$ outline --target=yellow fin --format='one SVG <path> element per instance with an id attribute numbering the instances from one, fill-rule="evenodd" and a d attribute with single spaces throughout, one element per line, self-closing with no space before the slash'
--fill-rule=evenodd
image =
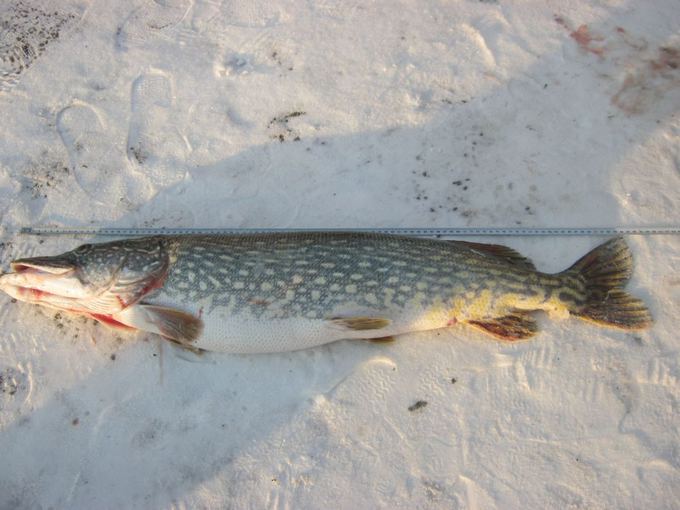
<path id="1" fill-rule="evenodd" d="M 578 274 L 584 281 L 586 288 L 586 304 L 581 307 L 574 307 L 570 310 L 572 314 L 585 320 L 606 326 L 629 330 L 643 329 L 650 326 L 653 321 L 652 317 L 644 302 L 632 296 L 622 289 L 632 275 L 632 253 L 622 237 L 612 239 L 597 247 L 580 259 L 566 271 L 561 274 Z"/>
<path id="2" fill-rule="evenodd" d="M 626 292 L 620 289 L 614 289 L 608 291 L 605 298 L 600 301 L 588 302 L 584 308 L 573 314 L 584 320 L 601 325 L 627 330 L 637 330 L 647 328 L 652 324 L 653 320 L 651 315 L 645 304 L 639 299 L 632 296 Z"/>
<path id="3" fill-rule="evenodd" d="M 391 324 L 391 320 L 383 317 L 357 316 L 359 317 L 334 317 L 329 319 L 330 322 L 345 329 L 357 331 L 362 330 L 374 330 L 386 328 Z"/>
<path id="4" fill-rule="evenodd" d="M 512 341 L 526 339 L 535 335 L 538 331 L 537 323 L 534 318 L 525 313 L 518 312 L 507 316 L 480 321 L 469 321 L 468 323 L 501 340 Z"/>

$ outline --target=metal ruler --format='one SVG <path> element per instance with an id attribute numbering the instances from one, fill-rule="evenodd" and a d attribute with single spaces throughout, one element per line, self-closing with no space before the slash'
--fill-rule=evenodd
<path id="1" fill-rule="evenodd" d="M 46 227 L 24 227 L 20 229 L 20 234 L 49 236 L 58 235 L 89 235 L 118 237 L 160 235 L 223 235 L 302 232 L 367 232 L 425 237 L 496 236 L 604 236 L 627 235 L 680 235 L 680 226 L 628 227 L 550 227 L 546 228 L 512 227 L 411 228 L 319 228 L 124 228 L 102 227 L 82 227 L 70 228 Z"/>

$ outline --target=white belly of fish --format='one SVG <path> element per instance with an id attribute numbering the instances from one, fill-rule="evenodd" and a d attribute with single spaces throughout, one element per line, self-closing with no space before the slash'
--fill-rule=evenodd
<path id="1" fill-rule="evenodd" d="M 326 319 L 311 319 L 303 317 L 274 318 L 256 317 L 246 313 L 231 314 L 229 310 L 218 306 L 211 309 L 207 303 L 198 302 L 187 308 L 186 303 L 181 308 L 201 318 L 204 329 L 191 346 L 210 351 L 233 353 L 268 353 L 294 351 L 318 346 L 344 339 L 365 339 L 389 337 L 415 331 L 430 330 L 446 326 L 446 317 L 413 310 L 393 310 L 389 312 L 373 310 L 364 310 L 363 315 L 384 317 L 390 321 L 385 328 L 365 330 L 350 330 Z M 153 304 L 180 308 L 178 304 L 162 299 L 154 299 Z M 343 312 L 339 311 L 337 315 L 342 316 Z"/>
<path id="2" fill-rule="evenodd" d="M 233 317 L 221 318 L 214 312 L 204 317 L 204 328 L 199 338 L 191 344 L 199 348 L 212 351 L 235 353 L 260 353 L 283 352 L 303 349 L 325 344 L 339 339 L 337 333 L 328 329 L 328 325 L 324 321 L 300 318 L 290 319 L 272 319 L 268 320 Z"/>
<path id="3" fill-rule="evenodd" d="M 329 321 L 318 319 L 295 318 L 277 319 L 248 318 L 243 316 L 229 317 L 221 317 L 214 312 L 204 317 L 204 331 L 192 345 L 205 350 L 234 353 L 265 353 L 295 351 L 322 345 L 343 339 L 365 339 L 386 337 L 414 331 L 433 329 L 430 324 L 419 324 L 418 321 L 392 317 L 391 323 L 388 327 L 377 330 L 354 331 L 341 328 Z"/>
<path id="4" fill-rule="evenodd" d="M 388 337 L 415 331 L 434 329 L 435 328 L 414 328 L 396 325 L 377 331 L 343 331 L 332 328 L 326 321 L 300 318 L 302 319 L 276 319 L 264 322 L 260 320 L 244 320 L 230 319 L 222 321 L 207 320 L 202 334 L 192 345 L 205 350 L 232 353 L 268 353 L 300 350 L 318 346 L 344 339 L 364 339 Z"/>

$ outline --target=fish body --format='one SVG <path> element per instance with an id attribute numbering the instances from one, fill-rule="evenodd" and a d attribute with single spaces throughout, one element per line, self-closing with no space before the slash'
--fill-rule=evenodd
<path id="1" fill-rule="evenodd" d="M 597 323 L 627 329 L 648 327 L 652 319 L 643 303 L 622 290 L 631 273 L 632 259 L 628 248 L 621 237 L 608 241 L 559 274 L 538 272 L 530 261 L 507 246 L 362 233 L 309 232 L 218 236 L 214 235 L 158 236 L 87 245 L 57 256 L 14 260 L 13 271 L 0 277 L 0 288 L 17 299 L 90 316 L 116 328 L 153 332 L 189 348 L 238 353 L 280 352 L 309 348 L 342 339 L 387 339 L 409 332 L 439 329 L 465 322 L 503 340 L 530 338 L 538 329 L 530 312 L 540 309 L 560 318 L 574 315 Z"/>

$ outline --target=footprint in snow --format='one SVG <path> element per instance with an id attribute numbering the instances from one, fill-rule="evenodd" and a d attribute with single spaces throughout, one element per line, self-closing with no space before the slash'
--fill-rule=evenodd
<path id="1" fill-rule="evenodd" d="M 191 6 L 191 2 L 187 0 L 148 0 L 142 6 L 132 11 L 118 29 L 116 35 L 116 46 L 119 50 L 126 51 L 136 47 L 141 46 L 161 33 L 177 26 L 185 17 Z"/>
<path id="2" fill-rule="evenodd" d="M 183 163 L 190 152 L 190 147 L 186 138 L 174 126 L 178 125 L 173 120 L 173 96 L 171 80 L 162 72 L 156 71 L 139 76 L 132 85 L 131 102 L 131 116 L 127 144 L 127 159 L 156 186 L 163 187 L 174 184 L 182 179 L 185 174 Z"/>
<path id="3" fill-rule="evenodd" d="M 0 92 L 7 91 L 14 87 L 20 80 L 22 76 L 46 50 L 73 28 L 82 17 L 85 8 L 77 5 L 67 6 L 60 2 L 56 2 L 51 7 L 48 2 L 25 2 L 20 0 L 0 2 Z"/>
<path id="4" fill-rule="evenodd" d="M 127 165 L 118 145 L 111 142 L 111 136 L 107 134 L 104 116 L 88 104 L 78 102 L 61 110 L 57 116 L 57 128 L 63 143 L 68 152 L 71 168 L 79 185 L 86 194 L 100 204 L 114 205 L 121 203 L 130 205 L 142 202 L 145 194 L 145 184 L 131 172 L 126 171 Z"/>
<path id="5" fill-rule="evenodd" d="M 276 26 L 286 19 L 287 15 L 283 7 L 274 4 L 268 0 L 225 0 L 221 1 L 208 0 L 196 3 L 194 8 L 191 23 L 192 28 L 197 31 L 220 30 L 227 26 L 233 26 L 253 28 L 263 28 Z"/>

